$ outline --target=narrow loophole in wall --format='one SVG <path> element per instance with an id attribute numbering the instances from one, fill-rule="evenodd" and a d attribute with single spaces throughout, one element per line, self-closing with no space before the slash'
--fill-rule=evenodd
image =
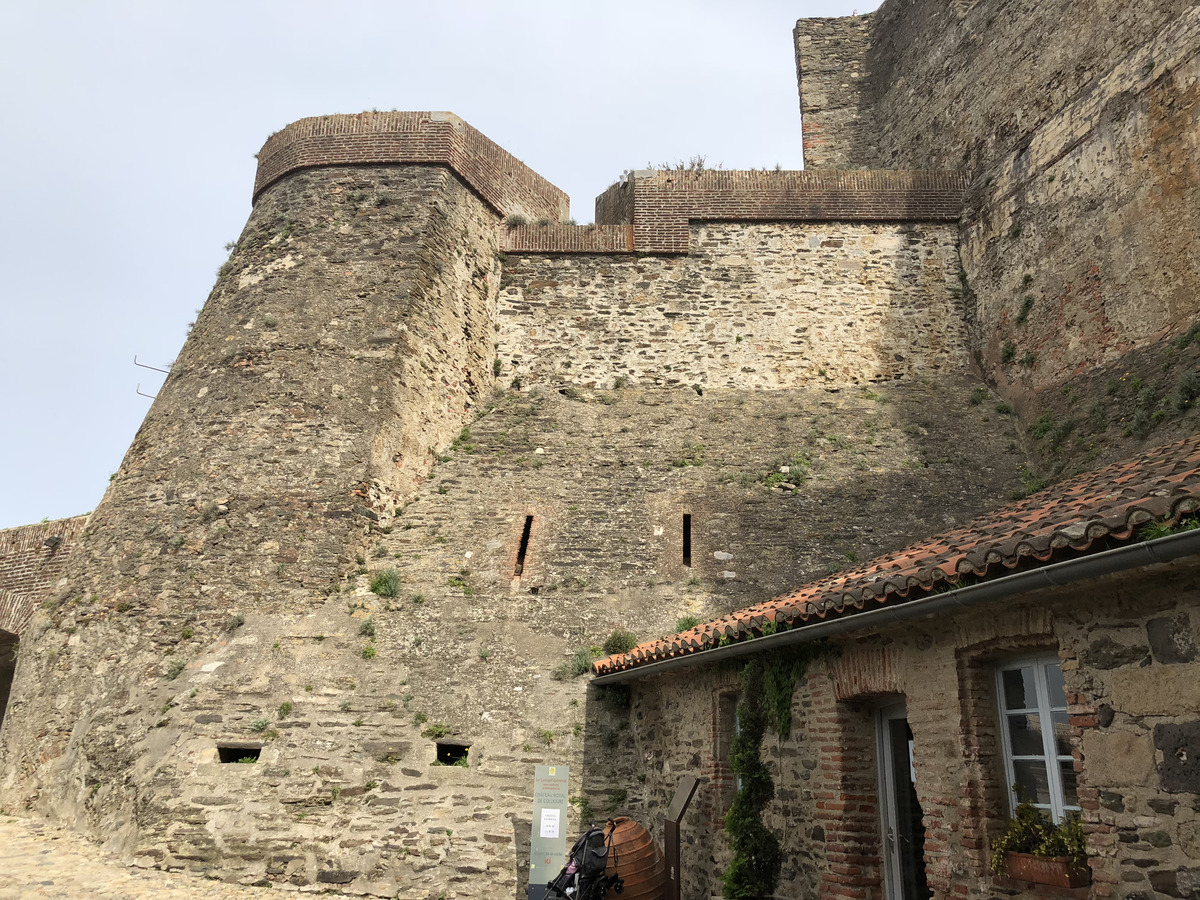
<path id="1" fill-rule="evenodd" d="M 460 765 L 465 766 L 467 763 L 470 745 L 469 743 L 454 741 L 438 741 L 436 744 L 437 762 L 443 765 Z"/>
<path id="2" fill-rule="evenodd" d="M 0 630 L 0 724 L 3 721 L 9 698 L 12 682 L 14 677 L 19 645 L 19 638 L 14 634 Z"/>
<path id="3" fill-rule="evenodd" d="M 525 521 L 518 551 L 514 572 L 514 576 L 521 576 L 523 573 L 531 532 L 533 521 L 533 515 L 527 515 Z"/>
<path id="4" fill-rule="evenodd" d="M 682 551 L 683 565 L 690 568 L 692 564 L 692 514 L 683 514 L 682 537 Z"/>
<path id="5" fill-rule="evenodd" d="M 217 745 L 219 763 L 257 763 L 261 753 L 261 747 L 241 745 Z"/>

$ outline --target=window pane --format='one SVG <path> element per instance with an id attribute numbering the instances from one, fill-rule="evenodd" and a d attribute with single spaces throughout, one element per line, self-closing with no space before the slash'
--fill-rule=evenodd
<path id="1" fill-rule="evenodd" d="M 1047 770 L 1043 761 L 1025 760 L 1014 760 L 1014 765 L 1017 799 L 1021 802 L 1030 802 L 1043 805 L 1049 805 L 1050 801 Z"/>
<path id="2" fill-rule="evenodd" d="M 1052 715 L 1055 739 L 1056 755 L 1061 756 L 1068 756 L 1072 755 L 1071 736 L 1071 730 L 1068 713 L 1055 711 Z"/>
<path id="3" fill-rule="evenodd" d="M 1008 715 L 1009 732 L 1013 756 L 1028 756 L 1033 755 L 1044 757 L 1044 746 L 1043 742 L 1040 717 L 1035 714 Z"/>
<path id="4" fill-rule="evenodd" d="M 1064 805 L 1068 807 L 1079 807 L 1079 802 L 1077 792 L 1076 773 L 1072 762 L 1061 761 L 1060 766 L 1061 776 L 1064 794 Z"/>
<path id="5" fill-rule="evenodd" d="M 1036 693 L 1034 677 L 1034 671 L 1031 666 L 1002 671 L 1005 698 L 1005 709 L 1023 709 L 1036 708 Z"/>
<path id="6" fill-rule="evenodd" d="M 1064 681 L 1060 665 L 1056 663 L 1044 664 L 1044 671 L 1049 691 L 1050 706 L 1054 708 L 1065 708 L 1067 704 L 1064 689 Z"/>

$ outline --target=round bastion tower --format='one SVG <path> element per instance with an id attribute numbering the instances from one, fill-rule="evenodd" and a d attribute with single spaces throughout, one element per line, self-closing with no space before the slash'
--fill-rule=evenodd
<path id="1" fill-rule="evenodd" d="M 567 196 L 459 119 L 447 113 L 368 113 L 300 120 L 270 138 L 261 151 L 251 216 L 102 503 L 92 514 L 63 580 L 26 636 L 0 750 L 3 806 L 36 810 L 89 829 L 120 850 L 164 866 L 183 865 L 232 877 L 372 885 L 387 896 L 421 879 L 404 851 L 428 865 L 429 834 L 401 842 L 395 821 L 416 825 L 410 802 L 381 781 L 397 777 L 417 709 L 384 623 L 346 613 L 352 580 L 397 511 L 492 389 L 498 276 L 497 226 L 506 213 L 558 220 L 567 214 Z M 454 854 L 463 865 L 485 870 L 498 845 L 514 880 L 512 825 L 501 819 L 501 840 Z M 382 854 L 367 835 L 387 834 L 402 847 Z M 226 765 L 225 758 L 255 758 L 258 765 Z"/>

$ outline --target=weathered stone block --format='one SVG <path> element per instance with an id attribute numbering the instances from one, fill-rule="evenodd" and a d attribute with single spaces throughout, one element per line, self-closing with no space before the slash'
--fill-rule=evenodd
<path id="1" fill-rule="evenodd" d="M 1133 716 L 1166 715 L 1200 712 L 1200 664 L 1183 664 L 1171 666 L 1155 666 L 1137 669 L 1126 669 L 1114 673 L 1112 679 L 1113 704 L 1116 709 Z"/>
<path id="2" fill-rule="evenodd" d="M 1153 618 L 1147 624 L 1147 632 L 1153 654 L 1157 661 L 1167 664 L 1193 662 L 1197 657 L 1197 648 L 1191 629 L 1190 617 L 1185 613 L 1173 616 Z"/>
<path id="3" fill-rule="evenodd" d="M 1162 753 L 1162 761 L 1159 766 L 1159 774 L 1163 790 L 1172 793 L 1191 793 L 1200 794 L 1200 720 L 1181 724 L 1161 724 L 1154 727 L 1154 745 Z"/>
<path id="4" fill-rule="evenodd" d="M 358 877 L 359 872 L 351 870 L 328 870 L 317 873 L 317 882 L 328 884 L 346 884 L 351 882 Z"/>
<path id="5" fill-rule="evenodd" d="M 1154 745 L 1148 733 L 1140 735 L 1125 731 L 1105 732 L 1092 731 L 1085 734 L 1083 740 L 1083 751 L 1084 763 L 1090 783 L 1107 786 L 1150 785 L 1154 781 Z"/>
<path id="6" fill-rule="evenodd" d="M 1168 896 L 1188 900 L 1195 898 L 1200 898 L 1200 869 L 1186 869 L 1182 868 L 1174 871 L 1159 871 L 1150 873 L 1150 882 L 1155 891 Z"/>
<path id="7" fill-rule="evenodd" d="M 1128 644 L 1116 641 L 1107 635 L 1103 635 L 1080 652 L 1080 659 L 1083 664 L 1095 669 L 1111 669 L 1144 663 L 1148 658 L 1150 648 L 1140 644 Z"/>

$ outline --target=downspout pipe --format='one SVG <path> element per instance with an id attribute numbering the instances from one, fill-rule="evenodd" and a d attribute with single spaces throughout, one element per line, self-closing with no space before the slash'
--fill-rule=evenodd
<path id="1" fill-rule="evenodd" d="M 632 681 L 687 667 L 714 663 L 849 632 L 869 629 L 968 608 L 982 602 L 1001 599 L 1150 565 L 1164 563 L 1200 554 L 1200 528 L 1144 542 L 1140 542 L 967 586 L 907 602 L 886 603 L 878 608 L 797 627 L 772 635 L 737 642 L 595 677 L 590 683 L 600 686 Z"/>

